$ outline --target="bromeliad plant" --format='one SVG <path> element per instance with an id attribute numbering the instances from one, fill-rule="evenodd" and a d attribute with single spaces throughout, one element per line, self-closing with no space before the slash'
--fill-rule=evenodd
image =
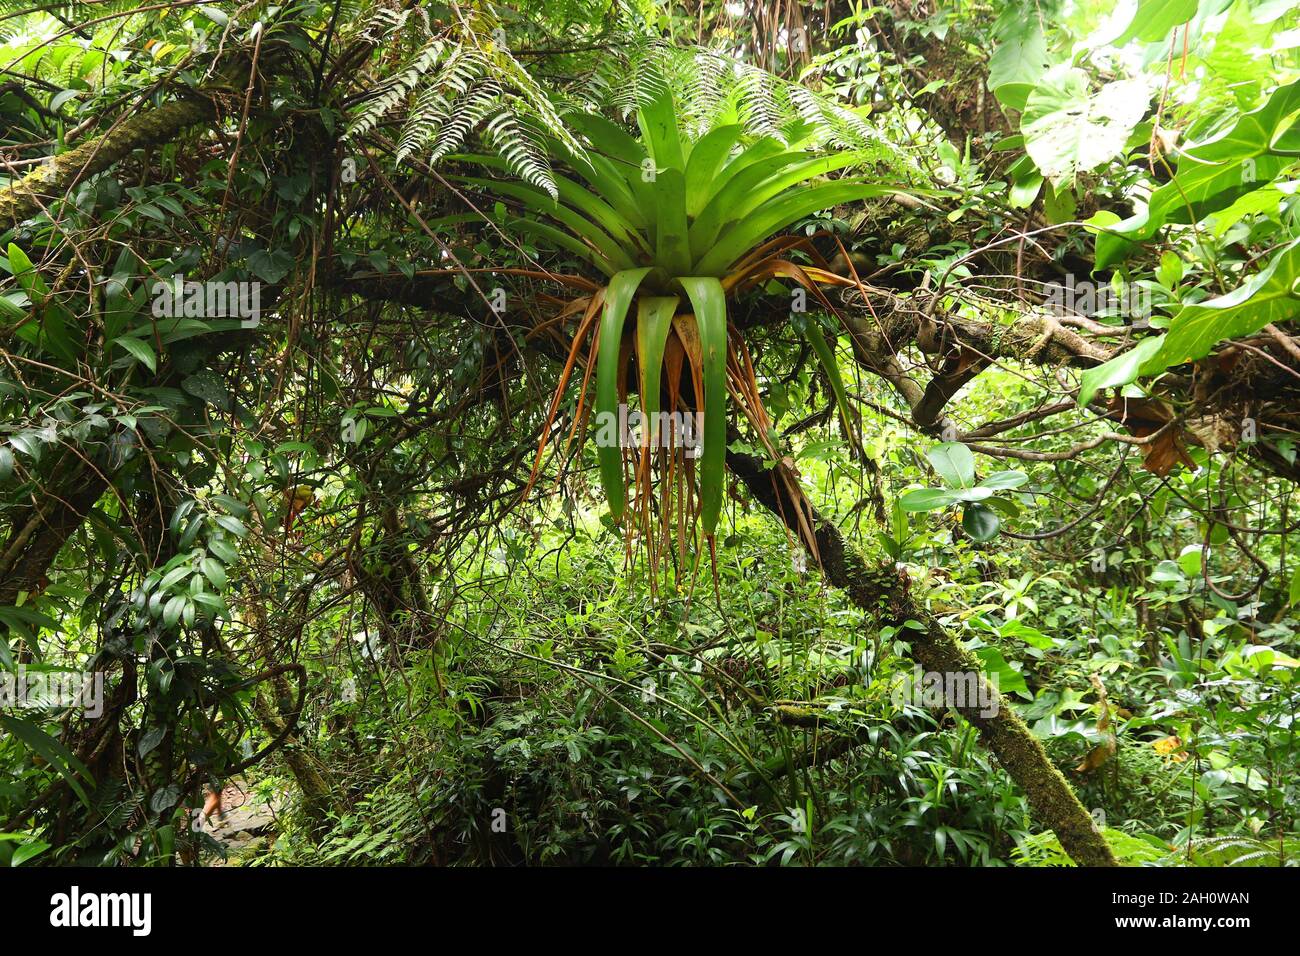
<path id="1" fill-rule="evenodd" d="M 682 560 L 698 522 L 711 548 L 722 507 L 727 436 L 726 401 L 729 392 L 773 459 L 778 457 L 746 344 L 728 317 L 728 299 L 772 280 L 789 280 L 807 289 L 830 311 L 822 286 L 854 283 L 828 270 L 807 239 L 778 234 L 812 212 L 901 189 L 852 177 L 828 181 L 825 175 L 862 162 L 864 155 L 850 151 L 823 153 L 809 148 L 814 130 L 806 125 L 792 127 L 783 139 L 767 136 L 747 141 L 741 124 L 716 124 L 696 139 L 683 130 L 669 85 L 661 82 L 638 110 L 639 139 L 599 115 L 577 114 L 569 122 L 586 138 L 582 154 L 558 139 L 548 141 L 553 157 L 577 173 L 577 179 L 554 174 L 555 196 L 530 184 L 464 176 L 457 180 L 511 199 L 552 222 L 523 217 L 511 225 L 590 262 L 605 278 L 561 310 L 560 319 L 580 316 L 541 439 L 531 484 L 535 482 L 562 397 L 579 358 L 585 354 L 586 372 L 570 439 L 585 429 L 590 411 L 585 394 L 594 369 L 596 422 L 614 420 L 631 387 L 628 370 L 635 352 L 635 382 L 646 427 L 636 443 L 597 440 L 600 477 L 614 522 L 644 536 L 653 569 L 658 558 L 655 543 L 675 536 Z M 816 321 L 802 320 L 797 325 L 826 370 L 847 436 L 855 441 L 843 385 L 831 348 Z M 702 415 L 699 446 L 687 449 L 678 436 L 658 434 L 660 411 Z M 493 169 L 509 169 L 506 159 L 485 155 L 461 155 L 459 159 Z M 626 522 L 629 472 L 636 491 L 632 507 L 637 520 Z M 788 255 L 801 247 L 817 265 L 799 264 Z"/>

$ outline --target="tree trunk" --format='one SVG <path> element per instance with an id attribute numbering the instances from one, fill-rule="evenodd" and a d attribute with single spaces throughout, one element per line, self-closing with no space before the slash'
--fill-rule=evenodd
<path id="1" fill-rule="evenodd" d="M 338 807 L 334 789 L 327 782 L 311 749 L 295 730 L 289 733 L 279 755 L 290 771 L 303 797 L 303 810 L 314 838 L 320 839 L 328 829 L 330 812 Z M 268 694 L 260 687 L 255 690 L 251 701 L 254 712 L 266 733 L 274 738 L 285 733 L 285 708 L 293 705 L 284 703 L 291 694 L 287 683 L 281 675 L 271 681 L 278 707 L 268 700 Z"/>
<path id="2" fill-rule="evenodd" d="M 45 576 L 67 540 L 78 529 L 107 487 L 99 472 L 64 461 L 56 472 L 62 472 L 55 484 L 43 493 L 32 506 L 14 510 L 9 516 L 10 534 L 0 547 L 0 606 L 15 605 L 20 593 L 33 594 L 42 588 Z"/>

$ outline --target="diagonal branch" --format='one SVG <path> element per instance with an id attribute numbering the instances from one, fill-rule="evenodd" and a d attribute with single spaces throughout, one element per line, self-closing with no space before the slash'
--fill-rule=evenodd
<path id="1" fill-rule="evenodd" d="M 110 167 L 138 148 L 168 141 L 183 129 L 212 117 L 215 109 L 208 100 L 196 97 L 175 101 L 127 119 L 118 127 L 67 152 L 54 157 L 32 172 L 0 191 L 0 230 L 38 215 L 48 202 L 61 198 L 87 178 Z"/>
<path id="2" fill-rule="evenodd" d="M 1051 763 L 1041 745 L 1007 702 L 987 681 L 979 663 L 943 625 L 911 596 L 908 578 L 890 568 L 875 572 L 869 571 L 862 558 L 834 524 L 804 501 L 799 503 L 777 488 L 791 487 L 791 481 L 774 481 L 772 471 L 786 468 L 782 463 L 770 471 L 758 459 L 728 450 L 727 465 L 763 505 L 787 523 L 793 533 L 805 538 L 793 516 L 810 512 L 823 572 L 830 582 L 846 591 L 849 598 L 882 626 L 892 626 L 910 638 L 915 658 L 928 672 L 947 675 L 977 675 L 983 685 L 975 696 L 982 701 L 995 700 L 998 705 L 990 710 L 973 703 L 953 707 L 977 728 L 982 742 L 1024 792 L 1039 821 L 1056 833 L 1064 850 L 1081 866 L 1117 866 L 1111 849 L 1059 770 Z"/>

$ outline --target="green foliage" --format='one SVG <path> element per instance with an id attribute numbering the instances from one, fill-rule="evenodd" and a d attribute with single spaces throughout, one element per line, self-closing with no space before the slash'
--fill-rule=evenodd
<path id="1" fill-rule="evenodd" d="M 1079 399 L 1082 404 L 1089 403 L 1099 388 L 1126 385 L 1141 376 L 1157 375 L 1169 367 L 1203 358 L 1221 341 L 1253 334 L 1271 323 L 1287 320 L 1293 315 L 1300 295 L 1296 285 L 1300 270 L 1300 241 L 1299 237 L 1280 249 L 1263 269 L 1227 295 L 1183 307 L 1172 317 L 1167 335 L 1147 339 L 1135 348 L 1085 373 L 1081 380 Z"/>
<path id="2" fill-rule="evenodd" d="M 58 168 L 72 148 L 110 148 L 124 120 L 209 102 L 214 112 L 159 139 L 145 134 L 0 236 L 0 676 L 102 673 L 105 713 L 27 700 L 0 715 L 0 865 L 326 864 L 1064 865 L 1069 859 L 957 709 L 898 697 L 913 668 L 909 625 L 881 627 L 869 601 L 827 587 L 811 533 L 783 503 L 811 503 L 861 555 L 881 598 L 923 608 L 983 665 L 1105 832 L 1120 861 L 1138 866 L 1295 864 L 1300 572 L 1294 552 L 1298 97 L 1294 4 L 1181 0 L 1107 9 L 1094 4 L 854 6 L 836 23 L 820 7 L 784 5 L 784 24 L 734 18 L 725 5 L 344 3 L 35 6 L 0 0 L 0 185 Z M 193 822 L 206 786 L 231 777 L 289 800 L 273 841 L 241 857 Z M 704 412 L 700 458 L 577 440 L 590 413 L 613 413 L 633 395 L 643 411 Z M 189 283 L 260 283 L 258 321 L 159 309 L 161 291 Z M 1096 292 L 1141 293 L 1150 307 L 1053 305 L 1045 289 L 1095 269 Z M 725 472 L 729 452 L 767 463 L 778 505 Z M 709 535 L 715 578 L 685 555 L 694 521 Z"/>
<path id="3" fill-rule="evenodd" d="M 334 718 L 320 752 L 362 795 L 331 824 L 329 839 L 315 847 L 296 829 L 271 858 L 295 863 L 598 864 L 629 865 L 1005 863 L 1028 824 L 1025 802 L 975 747 L 973 730 L 910 704 L 899 710 L 882 692 L 904 661 L 873 649 L 857 615 L 837 599 L 811 604 L 817 586 L 784 562 L 782 541 L 760 522 L 747 522 L 735 546 L 748 557 L 721 569 L 728 605 L 689 613 L 680 598 L 651 604 L 648 589 L 636 586 L 595 602 L 590 591 L 617 559 L 619 543 L 605 534 L 573 543 L 556 566 L 525 553 L 502 570 L 513 581 L 532 581 L 457 612 L 466 626 L 454 682 L 440 701 L 428 682 L 414 685 L 428 700 L 385 697 L 375 684 L 346 713 L 347 735 Z M 753 710 L 753 695 L 806 699 L 827 718 L 817 730 L 788 727 Z M 361 768 L 345 740 L 390 731 L 395 720 L 408 727 L 383 764 Z M 851 741 L 852 748 L 823 763 L 816 754 Z M 726 621 L 753 621 L 737 634 Z"/>
<path id="4" fill-rule="evenodd" d="M 1151 842 L 1110 828 L 1103 828 L 1103 832 L 1121 865 L 1134 866 L 1150 865 L 1161 861 L 1164 856 L 1164 849 L 1158 841 Z M 1018 864 L 1030 866 L 1075 866 L 1074 862 L 1064 853 L 1055 834 L 1049 832 L 1034 835 L 1025 839 L 1017 849 L 1015 855 Z"/>
<path id="5" fill-rule="evenodd" d="M 1013 517 L 1020 513 L 1013 503 L 993 497 L 996 491 L 1015 489 L 1029 480 L 1023 472 L 1008 470 L 996 472 L 977 482 L 973 455 L 963 443 L 945 442 L 928 450 L 926 456 L 944 484 L 944 488 L 915 490 L 903 495 L 899 502 L 903 510 L 912 512 L 942 509 L 957 504 L 962 504 L 962 526 L 973 541 L 984 543 L 996 537 L 1000 527 L 999 511 Z"/>
<path id="6" fill-rule="evenodd" d="M 657 76 L 636 112 L 640 139 L 595 115 L 573 116 L 573 121 L 592 143 L 587 150 L 558 137 L 550 142 L 552 155 L 567 162 L 586 185 L 564 180 L 549 199 L 540 189 L 470 177 L 457 179 L 521 201 L 530 210 L 553 218 L 566 232 L 541 228 L 537 233 L 587 260 L 609 279 L 593 303 L 601 308 L 597 339 L 595 415 L 597 422 L 617 420 L 620 397 L 626 394 L 623 348 L 626 316 L 638 300 L 636 327 L 642 406 L 647 415 L 659 412 L 659 374 L 670 334 L 685 354 L 703 394 L 696 394 L 695 410 L 703 414 L 697 519 L 711 540 L 722 508 L 728 363 L 743 367 L 730 342 L 726 297 L 735 287 L 787 276 L 820 295 L 819 282 L 837 278 L 817 269 L 803 269 L 784 259 L 788 246 L 768 246 L 766 240 L 821 208 L 890 193 L 890 187 L 853 178 L 816 183 L 823 174 L 858 163 L 862 157 L 850 152 L 818 156 L 808 150 L 815 128 L 803 125 L 745 143 L 738 124 L 712 126 L 693 137 L 668 76 Z M 601 479 L 615 524 L 622 521 L 627 505 L 622 449 L 615 442 L 598 443 Z M 847 434 L 852 434 L 847 399 L 831 349 L 815 324 L 799 323 L 829 375 Z M 492 158 L 471 155 L 459 158 L 493 167 Z M 685 299 L 691 310 L 674 319 L 674 309 Z M 761 410 L 749 409 L 750 422 L 762 426 Z M 587 332 L 585 322 L 577 333 L 576 350 Z M 667 386 L 677 395 L 677 381 Z"/>

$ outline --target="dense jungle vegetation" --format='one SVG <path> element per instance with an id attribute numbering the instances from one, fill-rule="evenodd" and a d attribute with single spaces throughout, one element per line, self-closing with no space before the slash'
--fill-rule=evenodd
<path id="1" fill-rule="evenodd" d="M 831 0 L 815 3 L 630 0 L 159 2 L 0 0 L 0 864 L 14 866 L 582 865 L 1293 866 L 1300 862 L 1300 554 L 1300 0 Z"/>

